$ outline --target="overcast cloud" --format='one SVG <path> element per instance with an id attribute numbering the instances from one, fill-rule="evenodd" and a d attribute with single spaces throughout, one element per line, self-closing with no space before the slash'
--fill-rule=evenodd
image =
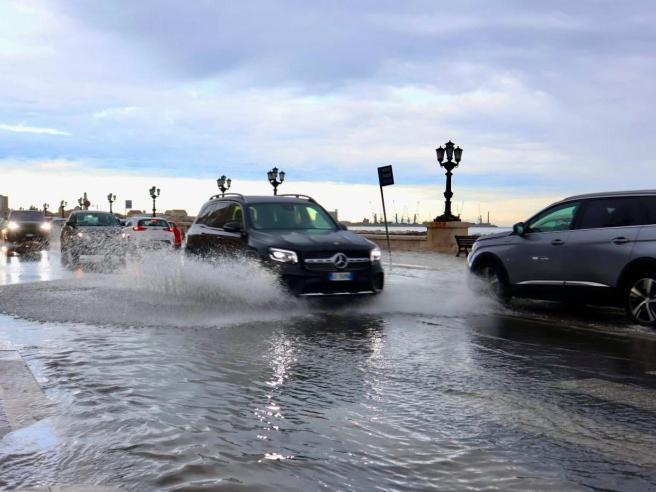
<path id="1" fill-rule="evenodd" d="M 518 196 L 557 196 L 593 190 L 655 186 L 656 162 L 652 156 L 656 95 L 656 7 L 652 1 L 451 2 L 287 1 L 270 2 L 150 1 L 0 1 L 0 165 L 19 162 L 47 178 L 48 168 L 38 167 L 40 161 L 70 161 L 107 172 L 203 179 L 226 173 L 235 181 L 260 179 L 274 163 L 286 170 L 290 181 L 338 181 L 353 185 L 374 183 L 376 165 L 392 163 L 398 182 L 410 186 L 443 185 L 433 149 L 450 138 L 465 149 L 462 165 L 456 172 L 456 193 L 484 189 L 487 203 L 519 189 Z"/>

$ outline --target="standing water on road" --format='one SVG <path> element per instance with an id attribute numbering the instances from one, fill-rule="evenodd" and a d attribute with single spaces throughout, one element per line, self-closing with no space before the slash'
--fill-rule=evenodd
<path id="1" fill-rule="evenodd" d="M 269 273 L 251 264 L 204 264 L 164 254 L 129 264 L 123 271 L 106 274 L 62 271 L 0 287 L 0 340 L 16 346 L 53 404 L 51 416 L 29 428 L 13 431 L 0 440 L 0 487 L 21 488 L 64 483 L 117 485 L 132 490 L 470 490 L 474 489 L 531 490 L 643 490 L 656 487 L 655 380 L 656 338 L 623 325 L 576 329 L 554 318 L 532 323 L 466 289 L 464 262 L 444 256 L 399 255 L 383 295 L 346 302 L 317 303 L 286 296 Z M 39 262 L 14 266 L 13 259 L 2 268 L 38 269 Z"/>

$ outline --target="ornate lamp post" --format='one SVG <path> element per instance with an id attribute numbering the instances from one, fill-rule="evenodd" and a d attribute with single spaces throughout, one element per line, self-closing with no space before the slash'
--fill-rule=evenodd
<path id="1" fill-rule="evenodd" d="M 285 175 L 285 171 L 279 171 L 277 167 L 275 167 L 267 173 L 268 180 L 274 189 L 274 196 L 277 195 L 277 187 L 284 182 Z"/>
<path id="2" fill-rule="evenodd" d="M 110 213 L 113 213 L 113 209 L 112 205 L 116 200 L 116 195 L 111 193 L 110 192 L 107 196 L 107 199 L 109 203 L 109 208 Z"/>
<path id="3" fill-rule="evenodd" d="M 88 210 L 88 209 L 90 205 L 90 201 L 88 199 L 87 194 L 88 193 L 84 192 L 83 197 L 78 198 L 78 203 L 81 209 Z"/>
<path id="4" fill-rule="evenodd" d="M 221 176 L 221 177 L 217 179 L 217 185 L 223 196 L 225 193 L 229 188 L 230 190 L 231 182 L 232 180 L 224 175 Z"/>
<path id="5" fill-rule="evenodd" d="M 59 211 L 62 219 L 63 218 L 64 218 L 65 213 L 65 209 L 67 205 L 67 202 L 61 199 L 59 207 Z"/>
<path id="6" fill-rule="evenodd" d="M 154 186 L 149 189 L 149 191 L 150 195 L 153 201 L 153 205 L 152 214 L 153 217 L 156 217 L 156 201 L 157 197 L 159 197 L 160 193 L 160 189 Z"/>
<path id="7" fill-rule="evenodd" d="M 446 191 L 444 192 L 445 202 L 445 210 L 442 215 L 433 219 L 437 222 L 445 222 L 460 221 L 460 217 L 454 215 L 451 210 L 451 199 L 453 195 L 451 184 L 452 172 L 454 168 L 458 167 L 461 160 L 463 150 L 459 147 L 454 148 L 455 144 L 450 141 L 445 144 L 444 148 L 440 146 L 440 147 L 436 149 L 437 159 L 441 167 L 446 168 Z M 446 153 L 446 162 L 443 161 Z"/>
<path id="8" fill-rule="evenodd" d="M 47 212 L 50 206 L 48 203 L 44 203 L 43 206 L 44 214 L 47 214 Z"/>

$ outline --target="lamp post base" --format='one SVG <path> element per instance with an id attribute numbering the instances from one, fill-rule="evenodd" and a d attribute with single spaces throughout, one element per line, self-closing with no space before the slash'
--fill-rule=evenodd
<path id="1" fill-rule="evenodd" d="M 461 220 L 459 216 L 456 216 L 452 214 L 446 214 L 446 213 L 439 216 L 434 219 L 434 222 L 458 222 Z"/>

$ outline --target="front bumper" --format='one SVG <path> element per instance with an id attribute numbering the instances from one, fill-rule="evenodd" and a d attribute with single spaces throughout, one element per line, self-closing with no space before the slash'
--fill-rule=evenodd
<path id="1" fill-rule="evenodd" d="M 384 272 L 380 262 L 375 262 L 356 269 L 313 271 L 308 270 L 299 264 L 287 265 L 281 265 L 277 267 L 279 276 L 285 287 L 295 295 L 304 296 L 327 295 L 357 295 L 374 294 L 384 290 Z M 330 280 L 330 273 L 347 273 L 352 273 L 352 280 L 344 280 L 336 281 Z"/>

